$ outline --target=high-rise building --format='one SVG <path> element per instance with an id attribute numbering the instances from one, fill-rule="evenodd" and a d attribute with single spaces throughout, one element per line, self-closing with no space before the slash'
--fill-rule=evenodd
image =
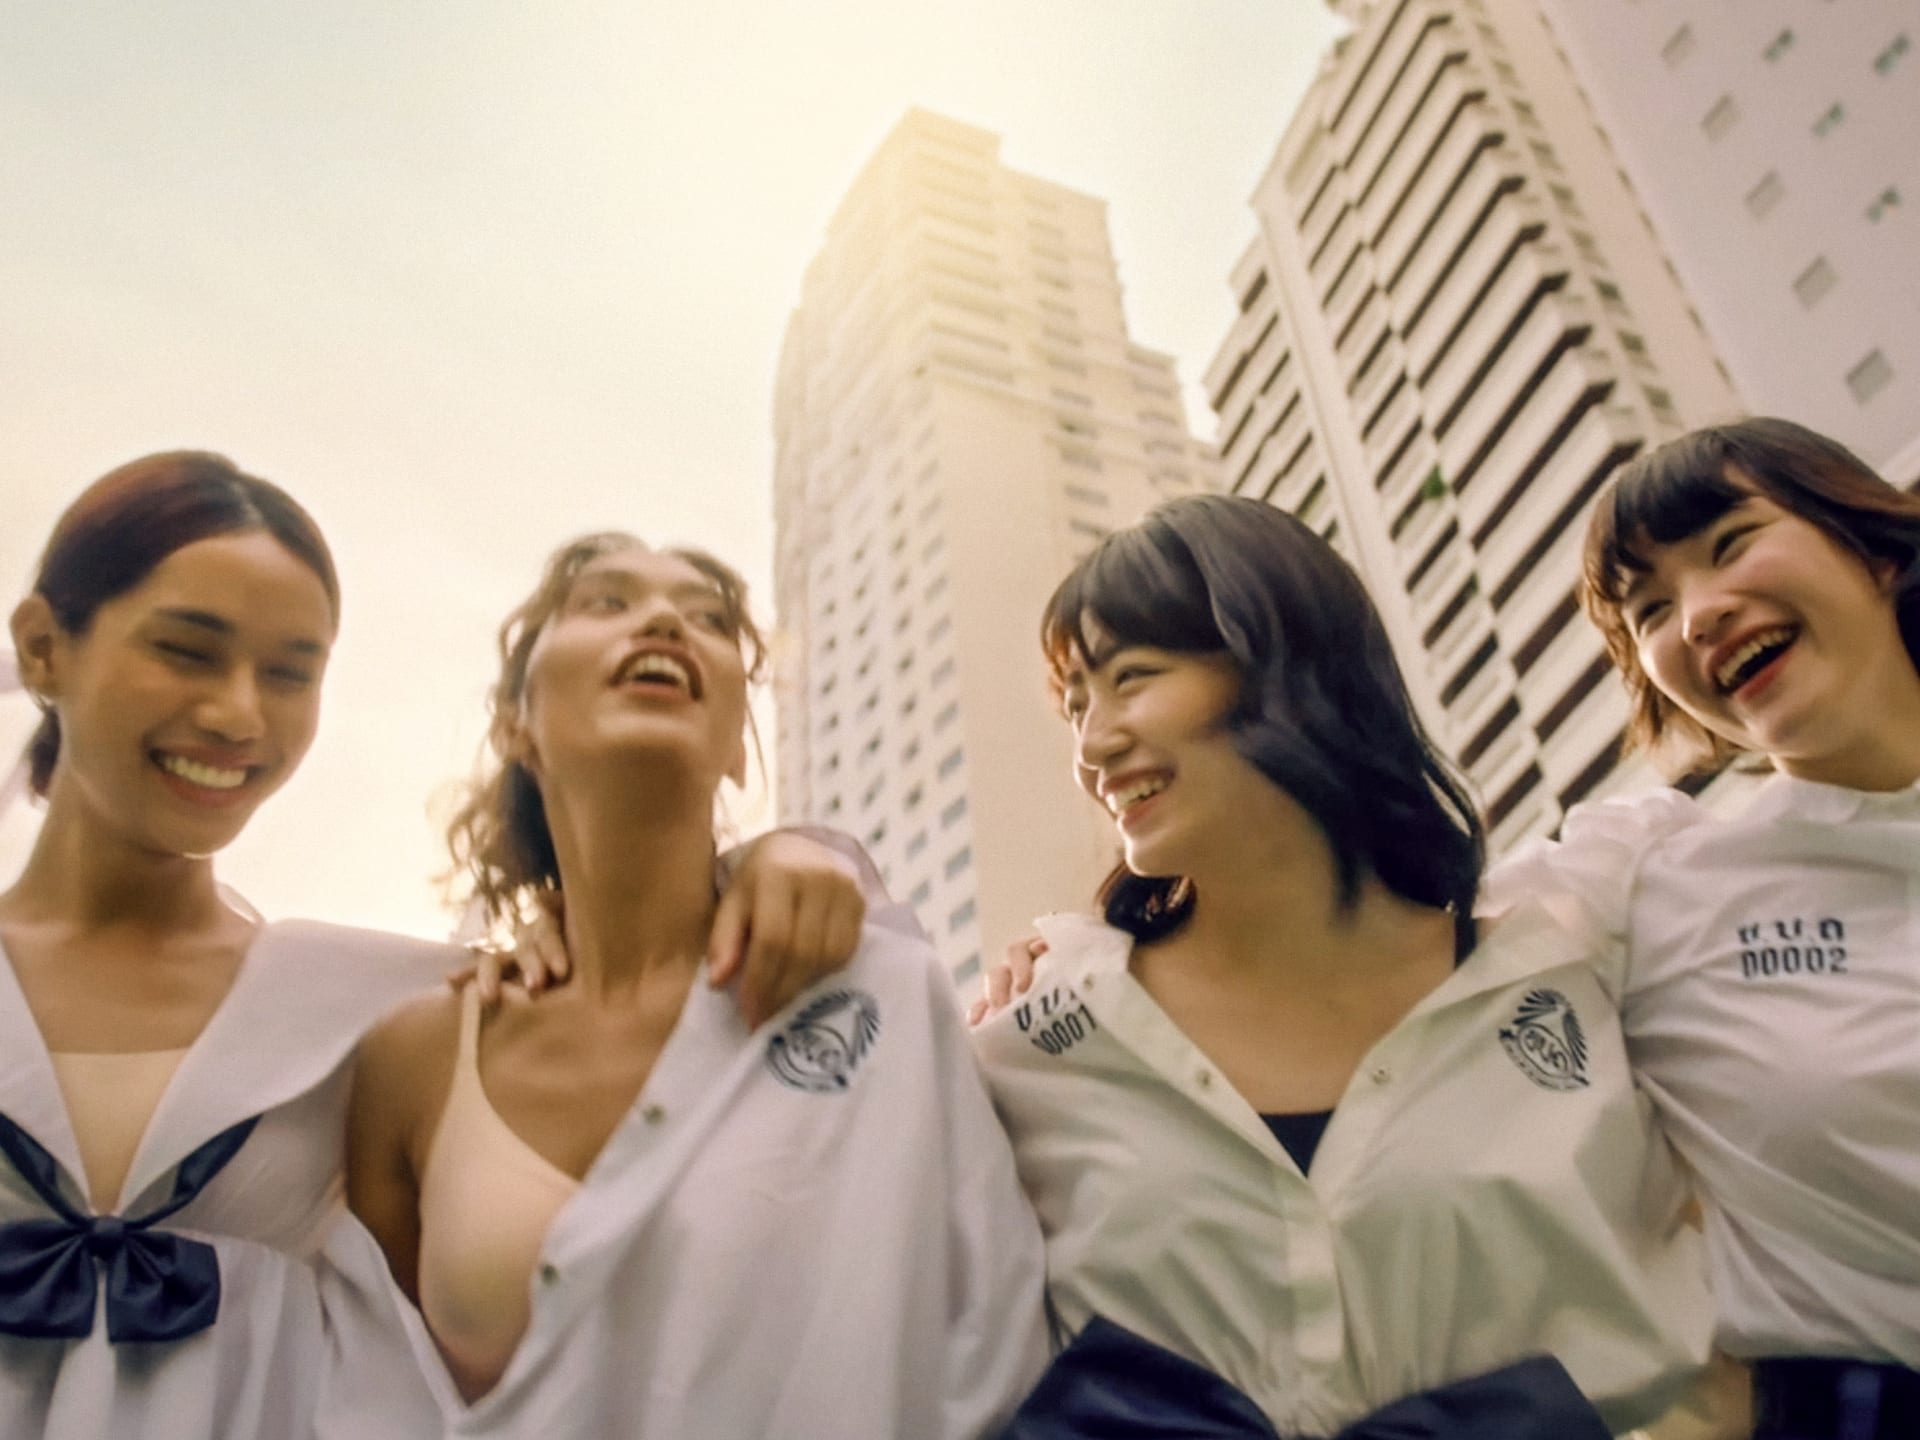
<path id="1" fill-rule="evenodd" d="M 912 903 L 962 984 L 978 971 L 983 947 L 1023 936 L 1035 914 L 1086 902 L 1115 855 L 1109 824 L 1072 783 L 1068 735 L 1052 710 L 1037 642 L 1039 611 L 1055 583 L 1098 537 L 1159 501 L 1210 482 L 1211 454 L 1188 435 L 1172 360 L 1129 341 L 1103 202 L 1001 165 L 994 135 L 915 110 L 887 137 L 843 201 L 807 277 L 782 350 L 775 414 L 778 802 L 783 820 L 828 822 L 863 839 L 897 895 Z"/>
<path id="2" fill-rule="evenodd" d="M 1204 379 L 1217 415 L 1223 484 L 1304 516 L 1352 560 L 1375 596 L 1430 732 L 1462 763 L 1485 809 L 1496 848 L 1556 826 L 1566 807 L 1623 780 L 1618 764 L 1625 705 L 1594 631 L 1577 613 L 1575 583 L 1584 511 L 1620 463 L 1689 426 L 1729 414 L 1738 400 L 1533 0 L 1336 0 L 1351 27 L 1328 54 L 1252 197 L 1259 233 L 1231 275 L 1240 311 Z"/>
<path id="3" fill-rule="evenodd" d="M 1920 87 L 1920 7 L 1911 0 L 1852 0 L 1845 5 L 1788 0 L 1674 0 L 1629 5 L 1612 0 L 1539 0 L 1748 409 L 1791 417 L 1842 440 L 1896 481 L 1920 482 Z"/>

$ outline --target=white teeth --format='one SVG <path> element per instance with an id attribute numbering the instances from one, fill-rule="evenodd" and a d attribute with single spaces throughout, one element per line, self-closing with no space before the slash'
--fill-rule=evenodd
<path id="1" fill-rule="evenodd" d="M 651 678 L 666 678 L 681 688 L 691 692 L 691 674 L 685 665 L 670 656 L 658 653 L 646 653 L 635 658 L 623 671 L 621 677 L 622 681 Z"/>
<path id="2" fill-rule="evenodd" d="M 217 790 L 232 790 L 243 784 L 248 777 L 245 769 L 228 769 L 216 767 L 173 755 L 161 755 L 158 761 L 164 770 L 197 786 Z"/>
<path id="3" fill-rule="evenodd" d="M 1107 804 L 1111 813 L 1117 816 L 1133 806 L 1159 793 L 1166 788 L 1168 781 L 1164 778 L 1154 778 L 1137 781 L 1122 789 L 1110 793 L 1107 797 Z"/>
<path id="4" fill-rule="evenodd" d="M 1791 641 L 1795 633 L 1788 627 L 1780 627 L 1755 635 L 1742 645 L 1715 670 L 1714 679 L 1716 686 L 1723 691 L 1731 690 L 1742 668 L 1763 650 Z"/>

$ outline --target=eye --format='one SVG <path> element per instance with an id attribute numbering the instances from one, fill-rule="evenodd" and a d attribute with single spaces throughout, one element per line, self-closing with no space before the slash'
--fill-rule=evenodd
<path id="1" fill-rule="evenodd" d="M 1113 682 L 1116 688 L 1124 687 L 1131 682 L 1135 682 L 1149 678 L 1159 673 L 1156 668 L 1137 663 L 1133 663 L 1117 668 L 1113 676 Z"/>
<path id="2" fill-rule="evenodd" d="M 210 652 L 200 648 L 171 641 L 155 641 L 155 649 L 178 663 L 190 666 L 210 664 L 214 658 Z"/>
<path id="3" fill-rule="evenodd" d="M 725 610 L 714 606 L 694 610 L 692 618 L 700 626 L 717 634 L 730 635 L 734 633 L 734 625 L 731 615 Z"/>
<path id="4" fill-rule="evenodd" d="M 1658 623 L 1670 609 L 1668 602 L 1664 599 L 1653 599 L 1641 603 L 1630 615 L 1630 627 L 1637 634 L 1643 634 Z"/>
<path id="5" fill-rule="evenodd" d="M 1721 563 L 1735 551 L 1747 537 L 1751 536 L 1759 527 L 1752 524 L 1730 526 L 1724 529 L 1716 536 L 1712 548 L 1712 559 L 1715 564 Z"/>
<path id="6" fill-rule="evenodd" d="M 315 683 L 317 678 L 313 672 L 299 667 L 289 666 L 275 666 L 268 669 L 267 674 L 269 679 L 282 688 L 297 690 L 309 688 Z"/>
<path id="7" fill-rule="evenodd" d="M 578 600 L 576 608 L 585 614 L 614 614 L 623 612 L 627 607 L 626 599 L 616 592 L 603 590 L 587 593 Z"/>

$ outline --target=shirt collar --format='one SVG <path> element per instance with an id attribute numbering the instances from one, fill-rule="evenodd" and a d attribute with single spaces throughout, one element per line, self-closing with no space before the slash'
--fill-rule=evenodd
<path id="1" fill-rule="evenodd" d="M 1863 817 L 1890 818 L 1920 814 L 1920 782 L 1893 791 L 1871 792 L 1798 778 L 1778 772 L 1764 781 L 1742 818 L 1748 821 L 1769 821 L 1790 819 L 1819 824 L 1844 824 Z"/>

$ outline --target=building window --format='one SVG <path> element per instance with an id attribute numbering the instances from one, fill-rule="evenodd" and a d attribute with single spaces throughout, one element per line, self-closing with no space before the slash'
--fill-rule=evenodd
<path id="1" fill-rule="evenodd" d="M 950 776 L 960 768 L 963 763 L 963 751 L 959 748 L 955 748 L 942 758 L 937 767 L 937 773 L 939 777 L 944 778 Z"/>
<path id="2" fill-rule="evenodd" d="M 1107 527 L 1088 521 L 1076 516 L 1069 519 L 1069 529 L 1075 533 L 1097 540 L 1105 537 L 1108 533 Z"/>
<path id="3" fill-rule="evenodd" d="M 1878 223 L 1901 205 L 1901 196 L 1897 188 L 1888 186 L 1867 208 L 1867 218 L 1873 223 Z"/>
<path id="4" fill-rule="evenodd" d="M 1836 101 L 1813 123 L 1812 130 L 1816 138 L 1824 138 L 1831 134 L 1845 119 L 1845 108 L 1842 102 Z"/>
<path id="5" fill-rule="evenodd" d="M 940 662 L 930 674 L 930 683 L 936 686 L 940 685 L 952 677 L 955 669 L 955 661 L 950 657 Z"/>
<path id="6" fill-rule="evenodd" d="M 963 986 L 978 977 L 981 967 L 981 952 L 974 951 L 953 970 L 953 978 L 956 986 Z"/>
<path id="7" fill-rule="evenodd" d="M 1829 262 L 1823 257 L 1819 257 L 1802 272 L 1793 283 L 1794 292 L 1802 305 L 1811 308 L 1832 290 L 1837 281 L 1837 276 Z"/>
<path id="8" fill-rule="evenodd" d="M 1701 123 L 1702 129 L 1709 141 L 1719 141 L 1733 129 L 1739 118 L 1739 107 L 1732 97 L 1723 95 L 1706 114 Z"/>
<path id="9" fill-rule="evenodd" d="M 1776 172 L 1770 171 L 1745 195 L 1745 204 L 1749 211 L 1756 219 L 1763 218 L 1774 210 L 1784 196 L 1784 186 Z"/>
<path id="10" fill-rule="evenodd" d="M 936 620 L 929 628 L 926 639 L 930 643 L 937 640 L 946 634 L 951 629 L 951 617 L 943 615 Z"/>
<path id="11" fill-rule="evenodd" d="M 1794 32 L 1790 29 L 1784 29 L 1765 47 L 1764 56 L 1768 62 L 1779 62 L 1793 47 L 1795 40 Z"/>
<path id="12" fill-rule="evenodd" d="M 1109 503 L 1109 498 L 1104 491 L 1069 481 L 1064 484 L 1064 491 L 1067 497 L 1082 503 L 1106 508 Z"/>
<path id="13" fill-rule="evenodd" d="M 945 878 L 952 880 L 970 865 L 972 859 L 970 846 L 963 846 L 946 860 L 944 867 Z"/>
<path id="14" fill-rule="evenodd" d="M 942 729 L 957 719 L 959 712 L 959 703 L 955 701 L 946 705 L 935 718 L 934 725 L 935 729 Z"/>
<path id="15" fill-rule="evenodd" d="M 1907 34 L 1901 33 L 1875 58 L 1874 67 L 1877 72 L 1884 76 L 1891 73 L 1900 60 L 1911 47 Z"/>
<path id="16" fill-rule="evenodd" d="M 874 826 L 869 832 L 864 842 L 869 850 L 877 848 L 886 838 L 887 828 L 884 820 Z"/>
<path id="17" fill-rule="evenodd" d="M 1697 45 L 1690 25 L 1683 25 L 1674 32 L 1662 47 L 1662 58 L 1669 67 L 1676 67 L 1692 54 Z"/>
<path id="18" fill-rule="evenodd" d="M 947 587 L 947 578 L 944 574 L 937 577 L 924 588 L 923 595 L 923 600 L 932 601 L 944 593 Z"/>
<path id="19" fill-rule="evenodd" d="M 977 912 L 977 906 L 974 898 L 969 898 L 950 912 L 949 919 L 949 933 L 956 933 L 973 921 Z"/>
<path id="20" fill-rule="evenodd" d="M 1855 366 L 1847 375 L 1847 384 L 1857 402 L 1864 404 L 1886 388 L 1893 378 L 1892 368 L 1882 352 L 1876 349 Z"/>
<path id="21" fill-rule="evenodd" d="M 929 836 L 927 831 L 922 830 L 909 839 L 905 852 L 907 859 L 912 859 L 921 853 L 927 845 Z"/>
<path id="22" fill-rule="evenodd" d="M 931 882 L 923 879 L 913 890 L 908 897 L 908 903 L 910 907 L 917 908 L 927 902 L 931 894 Z"/>
<path id="23" fill-rule="evenodd" d="M 965 816 L 967 809 L 966 797 L 960 797 L 949 803 L 943 810 L 941 814 L 941 822 L 942 828 L 949 828 Z"/>
<path id="24" fill-rule="evenodd" d="M 924 788 L 920 785 L 915 785 L 905 796 L 902 803 L 902 809 L 909 810 L 916 808 L 923 798 Z"/>

